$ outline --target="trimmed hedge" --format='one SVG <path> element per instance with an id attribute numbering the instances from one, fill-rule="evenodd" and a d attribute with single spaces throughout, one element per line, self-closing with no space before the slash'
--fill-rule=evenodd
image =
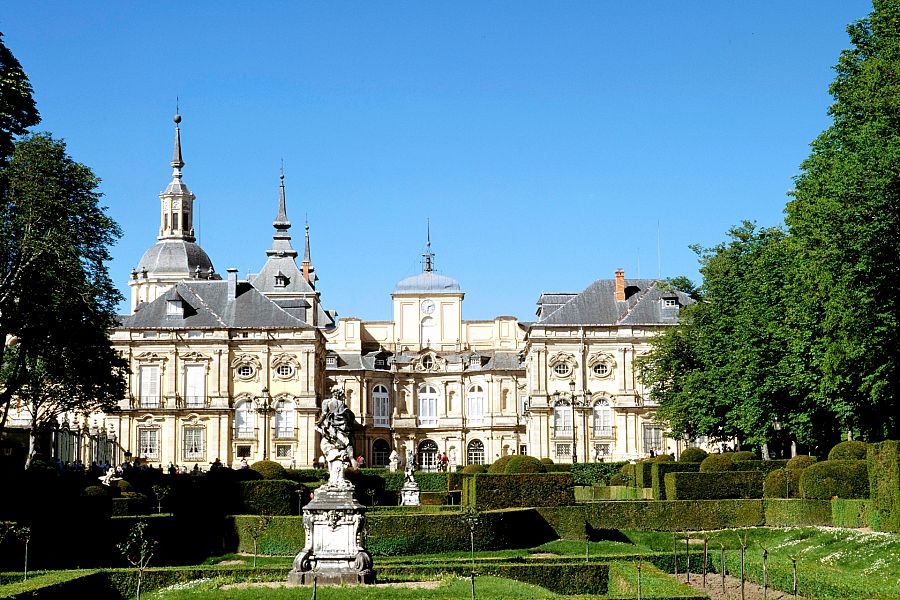
<path id="1" fill-rule="evenodd" d="M 872 525 L 881 531 L 900 533 L 900 441 L 885 441 L 870 445 L 867 456 L 872 517 Z"/>
<path id="2" fill-rule="evenodd" d="M 699 472 L 700 466 L 700 462 L 659 462 L 652 465 L 651 472 L 651 478 L 652 498 L 658 500 L 663 500 L 667 499 L 664 478 L 667 473 L 674 472 Z"/>
<path id="3" fill-rule="evenodd" d="M 297 491 L 301 486 L 292 480 L 265 480 L 241 482 L 241 500 L 243 511 L 247 514 L 294 515 L 299 514 L 299 501 L 297 497 Z"/>
<path id="4" fill-rule="evenodd" d="M 700 448 L 692 447 L 687 447 L 681 453 L 679 459 L 680 462 L 693 462 L 700 463 L 708 456 L 708 452 Z"/>
<path id="5" fill-rule="evenodd" d="M 558 506 L 574 504 L 573 483 L 572 475 L 568 473 L 541 473 L 537 474 L 514 474 L 506 475 L 478 474 L 466 477 L 463 482 L 462 505 L 476 507 L 480 510 L 491 510 L 512 507 Z"/>
<path id="6" fill-rule="evenodd" d="M 507 463 L 513 459 L 516 455 L 510 454 L 501 457 L 488 466 L 487 472 L 490 474 L 501 474 L 505 473 Z"/>
<path id="7" fill-rule="evenodd" d="M 733 460 L 734 471 L 757 471 L 763 473 L 764 475 L 776 470 L 787 467 L 788 460 L 784 459 L 776 459 L 764 460 L 755 459 L 751 460 Z"/>
<path id="8" fill-rule="evenodd" d="M 537 458 L 525 455 L 517 455 L 506 464 L 505 474 L 543 473 L 547 471 L 546 466 Z"/>
<path id="9" fill-rule="evenodd" d="M 816 463 L 803 470 L 800 479 L 800 495 L 805 498 L 828 499 L 835 497 L 855 499 L 869 498 L 869 477 L 866 461 L 848 460 L 830 460 Z"/>
<path id="10" fill-rule="evenodd" d="M 576 502 L 590 502 L 614 500 L 645 500 L 654 499 L 647 493 L 651 491 L 645 488 L 636 488 L 628 486 L 610 486 L 597 485 L 593 486 L 575 486 L 574 489 Z"/>
<path id="11" fill-rule="evenodd" d="M 718 454 L 711 454 L 700 463 L 700 472 L 703 473 L 724 472 L 731 471 L 734 469 L 732 454 L 730 453 L 722 453 Z"/>
<path id="12" fill-rule="evenodd" d="M 836 444 L 830 451 L 828 455 L 828 460 L 865 460 L 867 456 L 867 443 L 856 440 L 850 440 Z"/>
<path id="13" fill-rule="evenodd" d="M 711 500 L 741 498 L 761 498 L 764 477 L 762 473 L 754 471 L 726 471 L 722 472 L 705 473 L 673 472 L 665 475 L 665 482 L 666 498 L 673 500 Z"/>
<path id="14" fill-rule="evenodd" d="M 287 471 L 280 463 L 273 461 L 266 460 L 253 463 L 249 468 L 258 473 L 265 479 L 274 480 L 283 480 L 287 478 Z"/>
<path id="15" fill-rule="evenodd" d="M 870 500 L 852 499 L 839 499 L 841 498 L 830 501 L 831 511 L 831 523 L 834 527 L 853 528 L 862 528 L 870 526 L 870 521 L 872 504 Z"/>
<path id="16" fill-rule="evenodd" d="M 745 461 L 756 460 L 757 456 L 755 452 L 747 451 L 734 451 L 736 452 L 730 453 L 733 461 L 735 462 L 740 461 Z"/>
<path id="17" fill-rule="evenodd" d="M 575 485 L 589 486 L 592 485 L 608 485 L 612 477 L 616 474 L 620 472 L 622 467 L 629 463 L 624 462 L 618 462 L 576 463 L 571 466 L 571 471 Z"/>
<path id="18" fill-rule="evenodd" d="M 809 526 L 830 526 L 832 522 L 832 502 L 823 500 L 787 499 L 765 499 L 764 505 L 765 526 L 781 526 L 786 527 Z"/>
<path id="19" fill-rule="evenodd" d="M 759 527 L 765 524 L 763 500 L 671 501 L 651 501 L 615 501 L 596 502 L 570 507 L 543 507 L 537 509 L 559 536 L 566 539 L 584 539 L 586 522 L 596 534 L 601 530 L 628 529 L 658 531 L 709 530 L 742 527 Z"/>

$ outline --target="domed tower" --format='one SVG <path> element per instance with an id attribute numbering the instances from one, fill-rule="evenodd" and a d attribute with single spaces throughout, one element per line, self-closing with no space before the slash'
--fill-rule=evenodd
<path id="1" fill-rule="evenodd" d="M 399 349 L 419 350 L 426 348 L 437 350 L 459 350 L 462 336 L 461 306 L 464 295 L 457 280 L 434 272 L 434 255 L 431 251 L 430 231 L 423 256 L 423 271 L 416 275 L 405 278 L 398 282 L 392 295 L 394 310 L 394 321 Z"/>
<path id="2" fill-rule="evenodd" d="M 159 195 L 161 207 L 158 241 L 145 252 L 137 267 L 132 270 L 129 286 L 131 290 L 131 307 L 133 313 L 140 304 L 151 302 L 179 281 L 187 279 L 222 279 L 216 272 L 208 255 L 195 241 L 193 211 L 194 196 L 182 180 L 182 169 L 185 164 L 182 158 L 180 131 L 181 116 L 176 114 L 174 118 L 175 126 L 175 137 L 174 154 L 171 163 L 174 177 L 165 190 Z"/>

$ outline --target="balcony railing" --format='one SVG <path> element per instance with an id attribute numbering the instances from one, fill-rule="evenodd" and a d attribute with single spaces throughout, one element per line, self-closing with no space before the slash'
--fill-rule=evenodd
<path id="1" fill-rule="evenodd" d="M 296 438 L 296 429 L 292 427 L 280 427 L 274 429 L 274 435 L 275 439 L 282 440 L 292 440 Z"/>
<path id="2" fill-rule="evenodd" d="M 613 428 L 610 426 L 593 426 L 593 437 L 598 438 L 613 438 Z"/>
<path id="3" fill-rule="evenodd" d="M 184 408 L 206 408 L 208 405 L 207 400 L 205 396 L 184 396 Z"/>
<path id="4" fill-rule="evenodd" d="M 140 396 L 138 404 L 139 408 L 160 408 L 161 404 L 161 400 L 159 396 Z"/>
<path id="5" fill-rule="evenodd" d="M 235 439 L 255 439 L 256 435 L 255 428 L 235 428 Z"/>
<path id="6" fill-rule="evenodd" d="M 571 426 L 556 426 L 554 429 L 554 437 L 559 438 L 572 438 L 573 430 Z"/>
<path id="7" fill-rule="evenodd" d="M 376 427 L 390 427 L 390 420 L 389 416 L 383 415 L 375 415 L 373 418 L 373 425 Z"/>

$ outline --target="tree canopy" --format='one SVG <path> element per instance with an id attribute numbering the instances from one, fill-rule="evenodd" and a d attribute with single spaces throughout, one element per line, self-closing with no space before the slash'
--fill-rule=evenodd
<path id="1" fill-rule="evenodd" d="M 32 87 L 19 62 L 3 42 L 3 34 L 0 32 L 0 166 L 4 165 L 8 157 L 12 154 L 15 137 L 25 134 L 29 128 L 37 125 L 40 121 L 40 116 L 32 96 Z"/>

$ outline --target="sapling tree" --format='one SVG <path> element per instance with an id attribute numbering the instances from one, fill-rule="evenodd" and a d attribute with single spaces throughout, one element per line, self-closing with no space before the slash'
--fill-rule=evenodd
<path id="1" fill-rule="evenodd" d="M 148 523 L 144 521 L 138 521 L 130 530 L 126 540 L 118 544 L 118 548 L 128 562 L 137 569 L 137 576 L 136 599 L 140 600 L 141 587 L 143 576 L 154 554 L 157 543 L 147 532 Z"/>
<path id="2" fill-rule="evenodd" d="M 158 513 L 161 513 L 162 504 L 165 499 L 171 491 L 171 487 L 166 485 L 154 484 L 152 487 L 152 491 L 157 501 L 158 509 Z"/>
<path id="3" fill-rule="evenodd" d="M 29 544 L 31 536 L 31 529 L 27 526 L 19 526 L 15 528 L 15 533 L 19 540 L 23 542 L 24 546 L 24 580 L 27 581 L 28 571 L 28 556 Z"/>
<path id="4" fill-rule="evenodd" d="M 255 569 L 257 565 L 258 547 L 258 543 L 267 530 L 272 520 L 272 515 L 264 512 L 262 514 L 258 515 L 249 522 L 248 531 L 253 541 L 253 566 Z"/>

